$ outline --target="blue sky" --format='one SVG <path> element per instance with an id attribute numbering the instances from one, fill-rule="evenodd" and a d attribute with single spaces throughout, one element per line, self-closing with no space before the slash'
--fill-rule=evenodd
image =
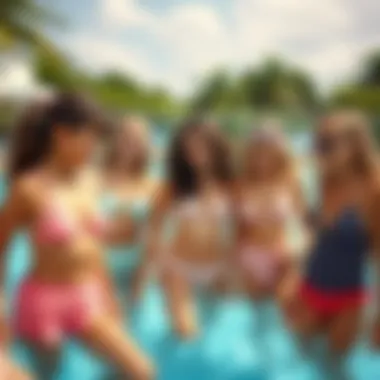
<path id="1" fill-rule="evenodd" d="M 49 28 L 49 34 L 72 60 L 87 70 L 94 72 L 117 70 L 133 75 L 146 82 L 165 86 L 179 94 L 189 94 L 207 73 L 215 68 L 224 67 L 236 72 L 259 62 L 269 55 L 278 55 L 312 73 L 323 88 L 330 88 L 351 76 L 359 70 L 359 59 L 369 50 L 380 46 L 380 24 L 377 19 L 380 12 L 380 1 L 376 0 L 79 0 L 42 0 L 56 8 L 68 22 L 65 28 Z"/>

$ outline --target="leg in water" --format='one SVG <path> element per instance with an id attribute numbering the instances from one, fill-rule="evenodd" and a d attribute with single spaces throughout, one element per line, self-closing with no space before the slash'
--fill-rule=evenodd
<path id="1" fill-rule="evenodd" d="M 338 316 L 333 319 L 329 327 L 328 336 L 328 345 L 329 349 L 326 351 L 329 353 L 326 365 L 327 370 L 331 373 L 331 378 L 335 380 L 348 380 L 346 369 L 346 361 L 347 355 L 358 337 L 360 329 L 362 317 L 362 310 L 359 308 L 354 308 L 340 313 Z"/>
<path id="2" fill-rule="evenodd" d="M 22 341 L 21 344 L 26 349 L 27 353 L 28 360 L 30 360 L 32 364 L 32 370 L 37 380 L 48 380 L 55 379 L 56 375 L 59 371 L 62 356 L 61 347 L 59 346 L 50 346 L 39 344 L 29 341 Z"/>

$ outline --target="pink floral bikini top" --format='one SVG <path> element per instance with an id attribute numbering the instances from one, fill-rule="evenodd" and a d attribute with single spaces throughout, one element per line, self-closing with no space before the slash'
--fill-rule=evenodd
<path id="1" fill-rule="evenodd" d="M 64 244 L 72 240 L 75 235 L 84 231 L 98 237 L 104 236 L 108 224 L 105 219 L 97 217 L 92 218 L 87 221 L 79 221 L 72 217 L 58 201 L 53 201 L 45 210 L 38 219 L 33 228 L 33 235 L 37 243 L 43 245 L 59 245 Z"/>

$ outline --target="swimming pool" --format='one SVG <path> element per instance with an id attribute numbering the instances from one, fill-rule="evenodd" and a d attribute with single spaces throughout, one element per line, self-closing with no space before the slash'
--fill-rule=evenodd
<path id="1" fill-rule="evenodd" d="M 314 380 L 327 378 L 318 367 L 318 359 L 305 360 L 288 331 L 284 328 L 278 311 L 272 301 L 255 305 L 243 297 L 223 297 L 215 298 L 198 294 L 197 299 L 201 329 L 200 337 L 190 342 L 181 342 L 171 332 L 168 318 L 160 289 L 152 282 L 135 309 L 128 311 L 128 322 L 125 326 L 141 345 L 153 358 L 158 367 L 158 380 L 259 380 Z M 57 380 L 93 380 L 102 379 L 111 373 L 107 365 L 97 358 L 76 342 L 70 341 L 64 347 L 63 356 Z M 15 238 L 8 250 L 7 255 L 6 287 L 8 295 L 12 299 L 19 283 L 29 266 L 29 246 L 26 237 L 21 235 Z M 364 342 L 359 342 L 350 356 L 347 365 L 354 380 L 376 380 L 380 378 L 380 356 L 370 350 Z M 14 357 L 29 367 L 34 365 L 20 346 L 14 345 Z M 315 185 L 311 174 L 306 170 L 305 187 L 312 190 Z M 0 195 L 4 195 L 6 189 L 4 184 L 0 179 Z"/>
<path id="2" fill-rule="evenodd" d="M 160 290 L 152 283 L 135 309 L 129 312 L 129 323 L 126 327 L 144 348 L 154 359 L 159 369 L 158 380 L 190 380 L 194 379 L 207 380 L 314 380 L 327 378 L 317 369 L 318 361 L 305 361 L 298 350 L 291 336 L 282 325 L 280 316 L 275 306 L 271 302 L 258 305 L 253 305 L 244 298 L 230 298 L 226 297 L 217 299 L 199 296 L 198 301 L 202 329 L 200 338 L 190 342 L 180 342 L 171 332 Z M 75 342 L 68 342 L 64 349 L 62 364 L 56 380 L 70 380 L 80 378 L 84 380 L 93 380 L 102 379 L 109 372 L 107 366 Z M 354 380 L 377 380 L 380 374 L 380 356 L 372 352 L 361 342 L 354 350 L 347 363 Z M 7 288 L 8 294 L 13 295 L 19 281 L 27 269 L 29 260 L 27 240 L 20 236 L 15 239 L 8 252 Z M 14 347 L 15 358 L 29 367 L 33 365 L 21 347 Z"/>

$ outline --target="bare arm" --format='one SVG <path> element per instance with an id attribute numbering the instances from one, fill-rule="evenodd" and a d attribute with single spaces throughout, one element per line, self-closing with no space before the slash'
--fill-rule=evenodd
<path id="1" fill-rule="evenodd" d="M 295 214 L 292 229 L 288 231 L 290 242 L 291 253 L 287 267 L 283 278 L 278 287 L 277 296 L 282 304 L 288 304 L 294 297 L 294 295 L 297 290 L 300 279 L 302 275 L 304 264 L 308 254 L 311 242 L 312 234 L 312 229 L 308 219 L 308 208 L 300 178 L 295 177 L 293 182 L 291 184 Z"/>
<path id="2" fill-rule="evenodd" d="M 30 207 L 30 199 L 26 193 L 30 191 L 26 188 L 26 184 L 20 182 L 13 185 L 10 190 L 9 194 L 0 210 L 0 280 L 1 282 L 0 289 L 3 289 L 4 281 L 4 272 L 5 268 L 4 263 L 4 254 L 13 235 L 16 230 L 22 227 L 25 223 L 27 221 Z"/>
<path id="3" fill-rule="evenodd" d="M 100 206 L 101 213 L 106 216 L 106 226 L 103 238 L 105 242 L 108 246 L 123 245 L 133 242 L 136 236 L 136 228 L 131 218 L 123 213 L 119 215 L 108 215 L 107 210 Z M 89 173 L 90 188 L 94 186 L 95 192 L 95 197 L 101 206 L 105 195 L 106 195 L 109 190 L 110 183 L 112 182 L 112 178 L 110 174 L 106 172 L 100 172 L 92 170 Z"/>
<path id="4" fill-rule="evenodd" d="M 380 347 L 380 187 L 374 193 L 369 203 L 368 212 L 368 221 L 370 228 L 370 233 L 372 245 L 371 255 L 371 263 L 375 271 L 375 282 L 374 286 L 375 302 L 375 314 L 374 312 L 375 319 L 373 323 L 372 340 L 373 344 L 378 348 Z"/>
<path id="5" fill-rule="evenodd" d="M 25 184 L 21 182 L 14 184 L 11 188 L 7 197 L 0 211 L 0 292 L 0 319 L 1 317 L 0 327 L 2 338 L 9 338 L 5 326 L 5 298 L 4 293 L 5 271 L 5 253 L 15 231 L 25 224 L 27 219 L 29 203 L 28 197 L 25 194 Z"/>
<path id="6" fill-rule="evenodd" d="M 311 243 L 313 230 L 313 223 L 310 219 L 310 211 L 307 203 L 305 197 L 304 190 L 302 186 L 301 181 L 297 176 L 293 181 L 292 188 L 292 192 L 294 201 L 295 209 L 295 231 L 290 232 L 295 235 L 296 240 L 295 245 L 294 265 L 297 267 L 304 260 L 307 253 L 309 247 Z"/>
<path id="7" fill-rule="evenodd" d="M 163 225 L 167 211 L 171 202 L 171 191 L 164 184 L 156 193 L 153 199 L 152 211 L 149 219 L 147 222 L 146 229 L 145 242 L 146 246 L 143 260 L 137 271 L 135 279 L 133 293 L 135 299 L 139 297 L 143 290 L 151 272 L 155 265 L 158 266 L 158 256 L 161 250 L 162 242 Z"/>
<path id="8" fill-rule="evenodd" d="M 229 227 L 230 229 L 228 236 L 230 241 L 228 243 L 229 251 L 227 255 L 227 277 L 228 289 L 231 291 L 235 291 L 239 292 L 243 286 L 242 279 L 240 275 L 240 263 L 238 262 L 239 248 L 239 244 L 241 244 L 241 234 L 240 217 L 237 205 L 241 205 L 241 187 L 235 183 L 231 190 L 231 222 Z"/>
<path id="9" fill-rule="evenodd" d="M 195 307 L 191 289 L 187 281 L 177 274 L 169 270 L 165 270 L 165 263 L 162 263 L 160 255 L 164 252 L 165 229 L 164 226 L 166 216 L 169 208 L 172 202 L 172 193 L 169 187 L 163 187 L 157 196 L 148 228 L 148 233 L 147 248 L 145 262 L 141 268 L 142 271 L 140 275 L 143 283 L 148 277 L 151 269 L 158 269 L 160 272 L 158 276 L 161 285 L 163 289 L 168 310 L 171 317 L 174 330 L 184 339 L 192 339 L 197 333 L 198 328 Z"/>
<path id="10" fill-rule="evenodd" d="M 374 195 L 369 211 L 369 219 L 371 228 L 372 246 L 372 259 L 374 267 L 376 270 L 375 282 L 376 284 L 376 300 L 378 310 L 380 305 L 380 251 L 380 190 Z M 380 315 L 380 309 L 378 314 Z"/>

